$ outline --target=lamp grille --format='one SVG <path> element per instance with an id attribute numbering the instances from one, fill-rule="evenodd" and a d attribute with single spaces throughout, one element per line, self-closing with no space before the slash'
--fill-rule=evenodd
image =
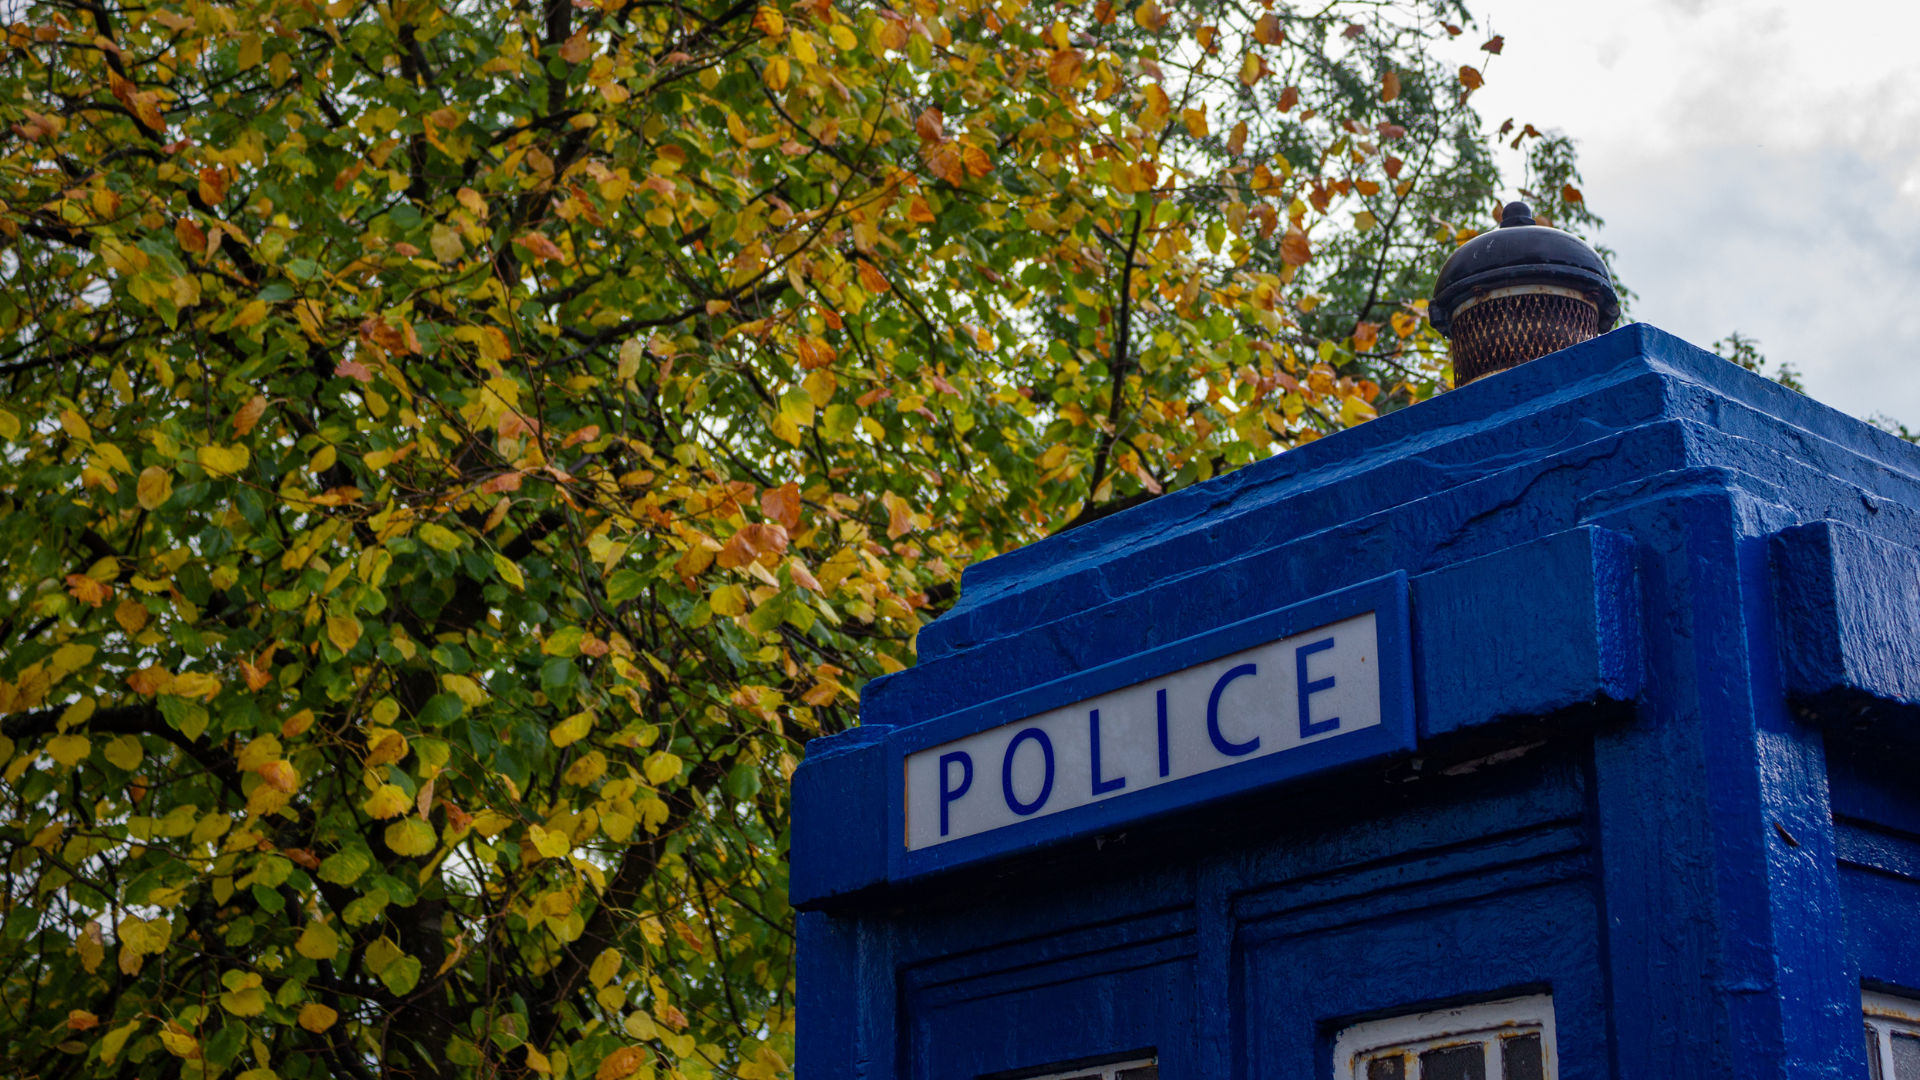
<path id="1" fill-rule="evenodd" d="M 1592 302 L 1539 291 L 1487 299 L 1455 314 L 1450 332 L 1456 387 L 1595 337 L 1598 331 L 1598 313 Z"/>

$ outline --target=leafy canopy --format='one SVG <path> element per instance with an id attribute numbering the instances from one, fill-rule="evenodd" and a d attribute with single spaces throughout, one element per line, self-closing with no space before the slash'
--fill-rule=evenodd
<path id="1" fill-rule="evenodd" d="M 416 0 L 34 0 L 15 6 L 0 70 L 0 379 L 0 860 L 0 1075 L 81 1076 L 785 1076 L 792 1055 L 792 917 L 785 901 L 786 784 L 806 739 L 847 727 L 863 681 L 912 662 L 915 631 L 953 598 L 966 563 L 1434 394 L 1449 375 L 1422 301 L 1440 260 L 1489 218 L 1498 177 L 1469 97 L 1486 70 L 1439 60 L 1461 12 L 1419 0 L 1255 9 L 1203 0 L 1041 7 L 1026 4 Z"/>

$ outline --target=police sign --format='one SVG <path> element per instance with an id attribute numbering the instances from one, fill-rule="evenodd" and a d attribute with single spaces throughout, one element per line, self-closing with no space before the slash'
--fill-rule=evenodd
<path id="1" fill-rule="evenodd" d="M 1185 778 L 1362 731 L 1381 724 L 1378 617 L 1370 612 L 1043 713 L 1020 722 L 918 752 L 907 759 L 908 847 L 918 849 Z"/>
<path id="2" fill-rule="evenodd" d="M 1275 611 L 902 733 L 903 872 L 964 860 L 986 852 L 1108 825 L 1370 757 L 1412 748 L 1413 733 L 1404 576 L 1394 575 Z"/>

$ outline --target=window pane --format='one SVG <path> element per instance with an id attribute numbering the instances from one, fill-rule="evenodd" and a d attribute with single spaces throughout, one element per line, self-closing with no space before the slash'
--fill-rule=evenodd
<path id="1" fill-rule="evenodd" d="M 1501 1049 L 1504 1080 L 1545 1080 L 1545 1075 L 1541 1035 L 1537 1033 L 1506 1038 L 1501 1041 Z"/>
<path id="2" fill-rule="evenodd" d="M 1430 1050 L 1420 1054 L 1420 1080 L 1486 1080 L 1486 1064 L 1482 1047 L 1478 1045 L 1469 1045 Z M 1920 1080 L 1920 1073 L 1916 1073 L 1916 1080 Z"/>
<path id="3" fill-rule="evenodd" d="M 1141 1067 L 1123 1070 L 1116 1073 L 1116 1080 L 1158 1080 L 1158 1072 L 1157 1065 L 1148 1065 Z"/>
<path id="4" fill-rule="evenodd" d="M 1920 1080 L 1920 1036 L 1899 1032 L 1890 1032 L 1894 1072 L 1893 1080 Z"/>
<path id="5" fill-rule="evenodd" d="M 1368 1063 L 1366 1080 L 1405 1080 L 1405 1061 L 1402 1055 L 1396 1054 L 1392 1057 L 1378 1058 Z"/>
<path id="6" fill-rule="evenodd" d="M 1872 1025 L 1868 1024 L 1865 1028 L 1866 1051 L 1869 1064 L 1869 1072 L 1870 1080 L 1884 1080 L 1878 1035 Z"/>

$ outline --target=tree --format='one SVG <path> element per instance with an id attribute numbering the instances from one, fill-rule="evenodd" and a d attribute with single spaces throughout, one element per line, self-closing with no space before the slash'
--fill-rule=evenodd
<path id="1" fill-rule="evenodd" d="M 5 860 L 0 1074 L 16 1076 L 781 1076 L 791 1055 L 792 921 L 784 900 L 785 784 L 808 738 L 847 727 L 863 681 L 911 662 L 916 629 L 952 599 L 966 563 L 1442 390 L 1447 354 L 1421 314 L 1434 269 L 1494 209 L 1497 178 L 1469 98 L 1485 71 L 1433 59 L 1465 17 L 1450 5 L 1337 3 L 1313 14 L 1212 4 L 1068 7 L 629 2 L 42 0 L 17 6 L 0 75 L 0 266 L 0 440 L 0 853 Z"/>

